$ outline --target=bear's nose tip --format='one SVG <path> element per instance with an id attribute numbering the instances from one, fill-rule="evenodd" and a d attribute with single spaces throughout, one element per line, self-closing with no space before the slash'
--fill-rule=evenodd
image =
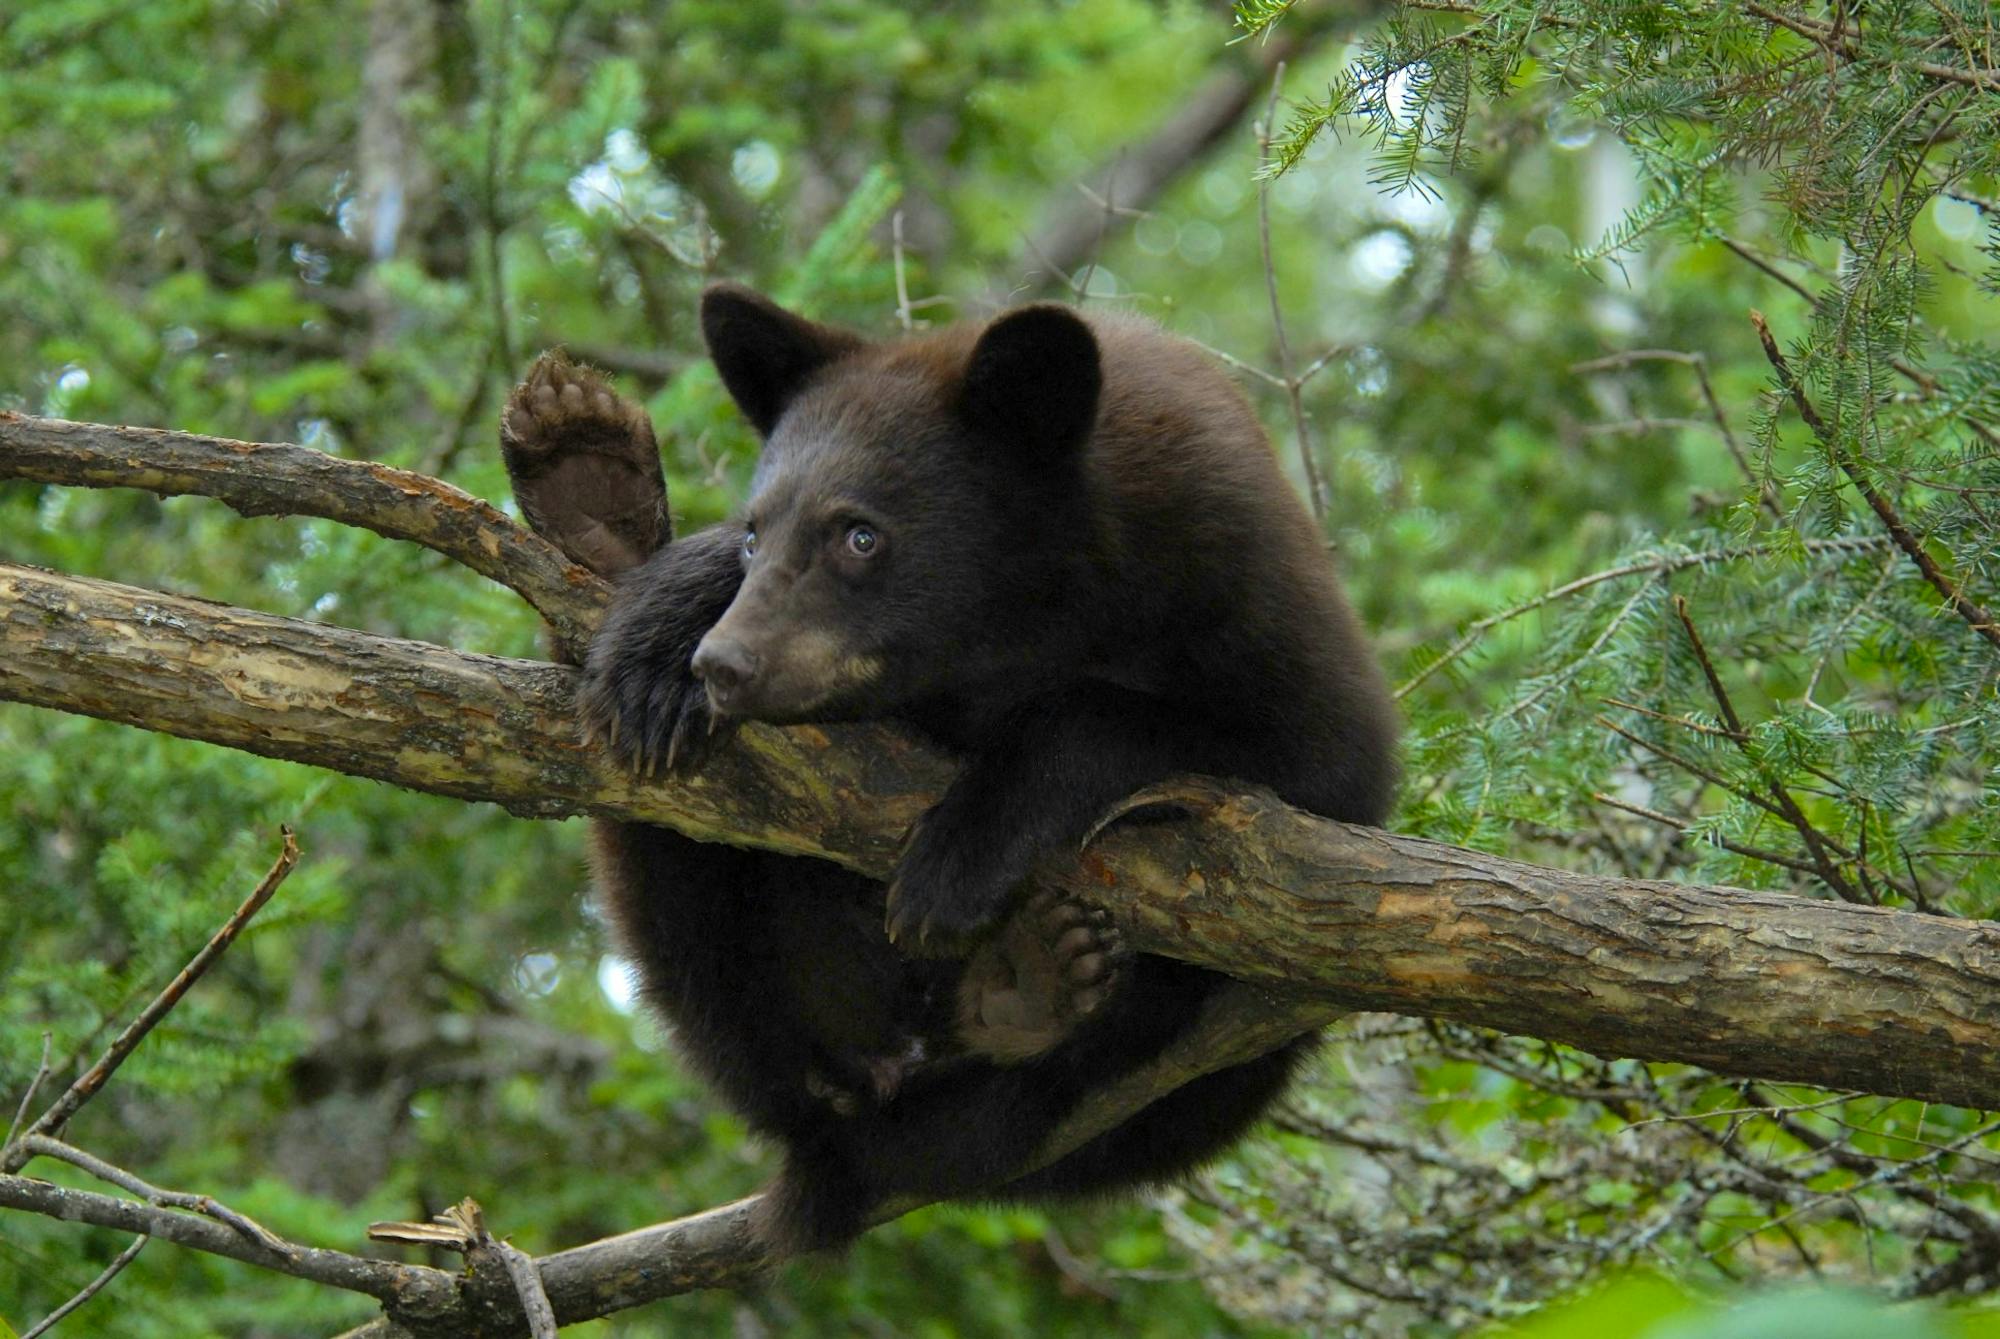
<path id="1" fill-rule="evenodd" d="M 756 655 L 740 642 L 706 637 L 698 646 L 691 663 L 692 672 L 706 684 L 712 705 L 724 709 L 730 700 L 753 678 L 757 667 Z"/>

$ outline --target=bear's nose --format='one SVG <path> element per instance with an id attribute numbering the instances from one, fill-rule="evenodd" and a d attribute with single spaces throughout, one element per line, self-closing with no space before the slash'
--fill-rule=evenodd
<path id="1" fill-rule="evenodd" d="M 691 663 L 692 672 L 705 683 L 712 705 L 719 709 L 726 709 L 730 700 L 754 677 L 757 667 L 757 656 L 740 642 L 708 636 L 704 638 L 697 648 Z"/>

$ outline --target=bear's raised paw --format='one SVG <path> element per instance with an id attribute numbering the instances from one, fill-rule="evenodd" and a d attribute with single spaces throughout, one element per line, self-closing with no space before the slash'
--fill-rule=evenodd
<path id="1" fill-rule="evenodd" d="M 501 417 L 501 447 L 518 503 L 533 529 L 562 549 L 570 559 L 603 576 L 614 576 L 642 562 L 671 538 L 665 487 L 655 435 L 644 409 L 618 395 L 597 372 L 573 365 L 560 350 L 543 353 L 510 396 Z"/>

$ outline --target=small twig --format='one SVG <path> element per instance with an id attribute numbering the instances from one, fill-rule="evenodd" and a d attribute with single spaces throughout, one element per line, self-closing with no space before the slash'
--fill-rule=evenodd
<path id="1" fill-rule="evenodd" d="M 1551 603 L 1603 583 L 1635 575 L 1670 575 L 1689 568 L 1766 556 L 1776 552 L 1789 551 L 1789 546 L 1763 544 L 1656 557 L 1585 575 L 1473 622 L 1445 651 L 1393 691 L 1398 701 L 1446 666 L 1464 655 L 1490 630 Z M 1807 553 L 1860 553 L 1885 546 L 1889 540 L 1870 536 L 1806 540 L 1802 546 Z"/>
<path id="2" fill-rule="evenodd" d="M 512 10 L 504 7 L 496 12 L 496 31 L 486 73 L 488 82 L 480 213 L 485 235 L 486 278 L 493 325 L 492 333 L 503 369 L 518 366 L 512 344 L 507 303 L 505 264 L 502 243 L 509 224 L 502 219 L 501 198 L 503 188 L 502 139 L 505 132 L 505 114 L 510 101 L 501 91 L 509 81 L 508 59 L 511 52 L 514 18 Z"/>
<path id="3" fill-rule="evenodd" d="M 1767 22 L 1784 28 L 1849 61 L 1863 60 L 1864 54 L 1857 39 L 1837 26 L 1802 15 L 1787 14 L 1763 4 L 1749 3 L 1744 6 L 1747 12 Z M 1935 80 L 1960 84 L 1988 92 L 2000 92 L 2000 69 L 1971 69 L 1922 61 L 1907 62 L 1907 67 Z"/>
<path id="4" fill-rule="evenodd" d="M 535 1260 L 525 1252 L 506 1241 L 490 1238 L 485 1243 L 499 1258 L 513 1285 L 533 1339 L 556 1339 L 558 1328 L 554 1311 L 543 1287 Z"/>
<path id="5" fill-rule="evenodd" d="M 898 319 L 902 330 L 906 332 L 913 330 L 914 324 L 906 279 L 903 228 L 904 212 L 899 208 L 892 216 L 892 248 Z"/>
<path id="6" fill-rule="evenodd" d="M 447 1249 L 472 1257 L 490 1255 L 498 1260 L 509 1279 L 533 1339 L 554 1339 L 558 1323 L 535 1259 L 511 1244 L 494 1236 L 486 1226 L 481 1206 L 469 1196 L 426 1222 L 382 1222 L 369 1225 L 368 1236 L 372 1240 Z"/>
<path id="7" fill-rule="evenodd" d="M 1661 722 L 1678 726 L 1704 735 L 1733 740 L 1741 740 L 1744 736 L 1737 732 L 1707 725 L 1684 716 L 1677 716 L 1615 697 L 1606 696 L 1600 700 L 1607 705 L 1636 713 Z"/>
<path id="8" fill-rule="evenodd" d="M 1181 336 L 1233 369 L 1254 377 L 1278 389 L 1284 389 L 1289 384 L 1286 379 L 1190 336 Z"/>
<path id="9" fill-rule="evenodd" d="M 38 1323 L 21 1333 L 18 1339 L 36 1339 L 46 1334 L 60 1321 L 86 1303 L 112 1281 L 139 1253 L 151 1239 L 148 1235 L 139 1235 L 118 1254 L 100 1274 L 75 1295 Z"/>
<path id="10" fill-rule="evenodd" d="M 28 1137 L 0 1151 L 0 1171 L 15 1172 L 27 1161 L 24 1148 L 32 1136 L 56 1134 L 93 1097 L 145 1037 L 226 950 L 254 914 L 263 907 L 296 865 L 300 852 L 292 829 L 281 827 L 282 849 L 274 864 L 249 897 L 139 1016 L 114 1040 L 97 1062 L 29 1127 Z"/>
<path id="11" fill-rule="evenodd" d="M 1745 245 L 1726 235 L 1718 235 L 1717 239 L 1732 252 L 1771 278 L 1784 285 L 1812 305 L 1816 305 L 1816 299 L 1812 292 Z"/>
<path id="12" fill-rule="evenodd" d="M 1096 1275 L 1092 1267 L 1073 1252 L 1052 1221 L 1044 1231 L 1041 1243 L 1049 1259 L 1071 1284 L 1105 1301 L 1117 1301 L 1119 1296 L 1118 1290 Z"/>
<path id="13" fill-rule="evenodd" d="M 1705 834 L 1704 838 L 1722 848 L 1751 859 L 1776 865 L 1810 877 L 1818 877 L 1819 871 L 1810 863 L 1775 851 L 1749 846 L 1715 834 Z M 1592 799 L 1599 803 L 1671 828 L 1684 836 L 1692 827 L 1693 823 L 1658 810 L 1620 799 L 1602 792 L 1592 792 Z"/>
<path id="14" fill-rule="evenodd" d="M 1731 738 L 1740 743 L 1747 737 L 1704 644 L 1689 614 L 1687 600 L 1677 593 L 1672 600 L 1673 607 L 1698 660 Z"/>
<path id="15" fill-rule="evenodd" d="M 4 1140 L 0 1142 L 0 1148 L 5 1148 L 13 1144 L 20 1131 L 36 1092 L 51 1072 L 50 1059 L 52 1043 L 52 1032 L 44 1031 L 42 1037 L 42 1048 L 40 1060 L 36 1071 L 29 1081 Z"/>
<path id="16" fill-rule="evenodd" d="M 1269 201 L 1271 182 L 1268 176 L 1260 175 L 1258 187 L 1258 219 L 1262 262 L 1278 363 L 1279 379 L 1285 391 L 1295 431 L 1298 452 L 1314 517 L 1323 525 L 1329 512 L 1329 495 L 1314 454 L 1302 397 L 1303 377 L 1293 376 L 1273 257 L 1271 239 Z M 1276 66 L 1264 116 L 1258 126 L 1259 166 L 1268 163 L 1275 116 L 1286 67 L 1282 60 Z"/>
<path id="17" fill-rule="evenodd" d="M 1804 813 L 1786 787 L 1749 748 L 1749 739 L 1689 612 L 1686 598 L 1676 593 L 1671 603 L 1697 658 L 1719 712 L 1737 748 L 1758 771 L 1781 816 L 1794 828 L 1812 859 L 1819 877 L 1842 899 L 1851 902 L 1870 902 L 1877 900 L 1866 896 L 1837 866 L 1828 851 L 1824 837 Z"/>
<path id="18" fill-rule="evenodd" d="M 486 349 L 474 368 L 461 406 L 451 425 L 423 463 L 422 473 L 440 478 L 452 465 L 465 445 L 475 421 L 479 419 L 485 402 L 488 376 L 497 364 L 500 351 L 500 340 L 496 336 L 489 339 Z"/>
<path id="19" fill-rule="evenodd" d="M 164 1189 L 77 1147 L 44 1135 L 30 1134 L 21 1140 L 23 1150 L 31 1155 L 51 1157 L 74 1166 L 103 1181 L 135 1194 L 156 1207 L 184 1210 L 216 1220 L 268 1250 L 292 1258 L 299 1249 L 246 1216 L 205 1195 Z"/>
<path id="20" fill-rule="evenodd" d="M 1348 352 L 1349 348 L 1345 345 L 1335 345 L 1327 350 L 1307 365 L 1292 380 L 1301 388 L 1314 378 L 1338 357 Z"/>
<path id="21" fill-rule="evenodd" d="M 1072 291 L 1078 306 L 1088 299 L 1090 286 L 1098 269 L 1101 252 L 1113 218 L 1118 216 L 1119 211 L 1115 201 L 1117 171 L 1122 164 L 1122 154 L 1113 164 L 1105 180 L 1105 192 L 1102 196 L 1080 185 L 1079 189 L 1099 207 L 1096 233 L 1085 265 L 1078 276 L 1072 282 Z"/>
<path id="22" fill-rule="evenodd" d="M 1899 548 L 1905 552 L 1927 580 L 1962 619 L 1995 647 L 2000 649 L 2000 626 L 1985 608 L 1966 597 L 1938 565 L 1892 505 L 1870 481 L 1814 407 L 1778 345 L 1762 313 L 1753 309 L 1749 314 L 1768 358 L 1805 422 L 1877 516 Z"/>
<path id="23" fill-rule="evenodd" d="M 1892 552 L 1886 555 L 1877 579 L 1866 595 L 1849 607 L 1827 637 L 1825 649 L 1816 659 L 1801 695 L 1803 704 L 1825 716 L 1834 716 L 1831 711 L 1813 699 L 1823 673 L 1849 626 L 1872 605 L 1895 572 L 1898 560 L 1897 555 Z"/>
<path id="24" fill-rule="evenodd" d="M 535 1260 L 517 1247 L 496 1237 L 487 1229 L 480 1206 L 468 1197 L 439 1217 L 460 1224 L 472 1237 L 471 1252 L 489 1251 L 498 1258 L 514 1289 L 533 1339 L 556 1339 L 558 1327 L 554 1311 L 546 1292 Z"/>
<path id="25" fill-rule="evenodd" d="M 1580 654 L 1572 659 L 1567 670 L 1552 674 L 1550 678 L 1527 696 L 1508 707 L 1498 719 L 1505 720 L 1520 715 L 1556 689 L 1572 680 L 1630 617 L 1645 597 L 1664 577 L 1657 573 L 1633 593 Z"/>
<path id="26" fill-rule="evenodd" d="M 1695 371 L 1700 390 L 1711 417 L 1733 459 L 1747 482 L 1759 492 L 1760 503 L 1773 518 L 1781 518 L 1782 512 L 1775 486 L 1755 470 L 1728 420 L 1712 385 L 1705 354 L 1659 349 L 1639 349 L 1576 364 L 1569 369 L 1574 373 L 1623 369 L 1641 361 L 1661 361 L 1678 363 L 1692 367 Z"/>
<path id="27" fill-rule="evenodd" d="M 1580 430 L 1583 436 L 1592 437 L 1693 429 L 1707 429 L 1713 426 L 1708 420 L 1678 417 L 1643 417 L 1583 424 Z"/>
<path id="28" fill-rule="evenodd" d="M 1608 717 L 1600 715 L 1593 718 L 1594 723 L 1664 761 L 1779 818 L 1784 816 L 1781 810 L 1760 792 L 1748 788 L 1688 757 L 1623 727 Z"/>

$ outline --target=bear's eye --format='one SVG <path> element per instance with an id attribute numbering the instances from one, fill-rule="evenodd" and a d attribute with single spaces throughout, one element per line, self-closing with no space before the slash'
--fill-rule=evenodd
<path id="1" fill-rule="evenodd" d="M 741 548 L 742 555 L 747 559 L 755 554 L 757 547 L 757 534 L 754 527 L 746 529 L 743 538 Z"/>
<path id="2" fill-rule="evenodd" d="M 864 558 L 872 556 L 880 546 L 880 537 L 874 529 L 866 525 L 855 525 L 847 531 L 845 539 L 847 551 L 854 556 Z"/>

